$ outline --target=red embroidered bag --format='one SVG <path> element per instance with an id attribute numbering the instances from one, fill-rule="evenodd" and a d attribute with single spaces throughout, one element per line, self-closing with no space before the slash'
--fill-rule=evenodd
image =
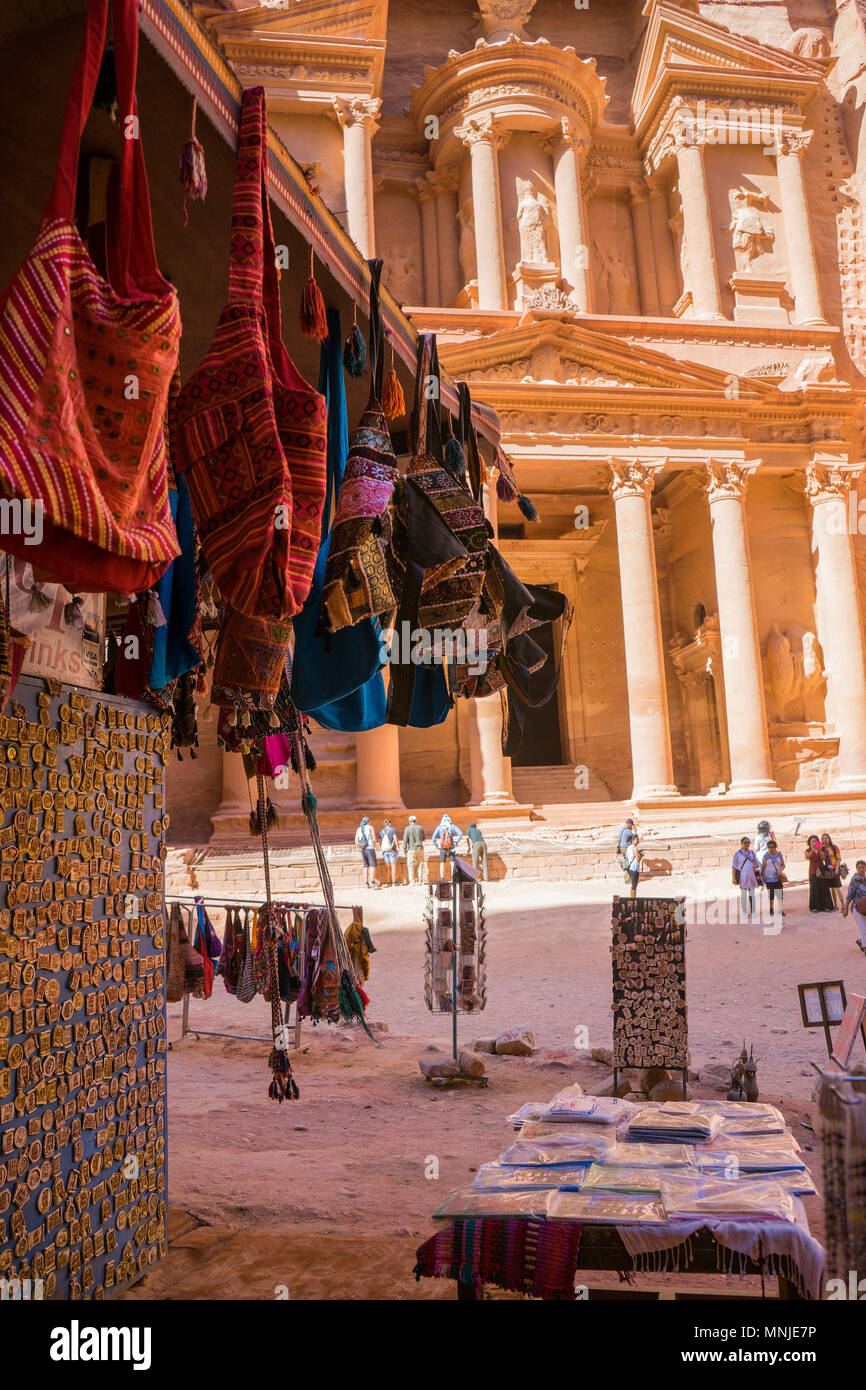
<path id="1" fill-rule="evenodd" d="M 138 31 L 135 0 L 114 0 L 114 48 L 122 143 L 118 196 L 109 257 L 109 282 L 97 272 L 73 220 L 80 141 L 97 83 L 107 26 L 108 0 L 89 0 L 86 28 L 71 83 L 63 126 L 55 182 L 33 248 L 0 299 L 0 494 L 42 504 L 42 534 L 38 545 L 23 534 L 3 535 L 3 546 L 76 592 L 137 591 L 153 586 L 179 551 L 169 505 L 163 417 L 179 350 L 180 322 L 176 292 L 159 274 L 153 240 L 149 199 L 135 99 Z"/>
<path id="2" fill-rule="evenodd" d="M 204 553 L 223 598 L 236 613 L 250 618 L 287 620 L 299 612 L 309 593 L 321 537 L 321 514 L 326 488 L 326 406 L 324 397 L 307 384 L 290 359 L 282 341 L 275 252 L 267 191 L 267 125 L 263 87 L 244 91 L 232 219 L 229 295 L 208 354 L 180 392 L 177 411 L 178 471 L 185 474 Z"/>

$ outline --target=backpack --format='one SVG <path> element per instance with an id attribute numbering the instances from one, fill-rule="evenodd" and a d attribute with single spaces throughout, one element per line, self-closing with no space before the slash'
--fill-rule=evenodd
<path id="1" fill-rule="evenodd" d="M 453 836 L 450 830 L 445 830 L 441 838 L 441 847 L 448 850 L 453 849 L 454 845 Z"/>

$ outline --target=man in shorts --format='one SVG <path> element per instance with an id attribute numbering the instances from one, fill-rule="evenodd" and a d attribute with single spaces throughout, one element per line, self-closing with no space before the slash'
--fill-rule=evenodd
<path id="1" fill-rule="evenodd" d="M 355 836 L 355 842 L 361 852 L 362 862 L 364 866 L 365 884 L 371 888 L 378 889 L 379 885 L 376 880 L 377 862 L 375 833 L 369 817 L 365 816 L 361 821 Z"/>

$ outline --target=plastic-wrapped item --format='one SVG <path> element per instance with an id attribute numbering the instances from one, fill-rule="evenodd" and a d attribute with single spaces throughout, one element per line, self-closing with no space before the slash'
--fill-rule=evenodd
<path id="1" fill-rule="evenodd" d="M 576 1096 L 561 1093 L 539 1110 L 538 1120 L 553 1122 L 575 1122 L 599 1124 L 615 1124 L 625 1116 L 632 1116 L 635 1108 L 632 1103 L 613 1097 Z"/>
<path id="2" fill-rule="evenodd" d="M 799 1152 L 800 1146 L 794 1135 L 787 1131 L 780 1134 L 758 1135 L 747 1135 L 739 1134 L 735 1136 L 720 1131 L 710 1142 L 697 1145 L 698 1152 L 733 1152 L 762 1151 Z"/>
<path id="3" fill-rule="evenodd" d="M 514 1112 L 506 1117 L 506 1122 L 516 1129 L 520 1129 L 524 1122 L 534 1120 L 538 1118 L 539 1113 L 543 1107 L 543 1103 L 537 1102 L 527 1102 Z"/>
<path id="4" fill-rule="evenodd" d="M 802 1171 L 806 1168 L 803 1160 L 793 1150 L 746 1148 L 741 1148 L 737 1142 L 728 1145 L 720 1144 L 713 1150 L 694 1148 L 694 1163 L 701 1170 L 730 1170 L 733 1165 L 742 1172 L 767 1173 L 787 1171 Z"/>
<path id="5" fill-rule="evenodd" d="M 562 1139 L 572 1143 L 585 1140 L 596 1142 L 600 1136 L 606 1137 L 610 1142 L 614 1142 L 617 1131 L 616 1125 L 589 1124 L 576 1122 L 565 1124 L 559 1121 L 539 1120 L 525 1122 L 519 1132 L 519 1139 Z"/>
<path id="6" fill-rule="evenodd" d="M 596 1140 L 575 1140 L 570 1137 L 561 1139 L 555 1137 L 539 1141 L 519 1139 L 500 1156 L 498 1161 L 503 1164 L 515 1166 L 571 1166 L 577 1164 L 602 1161 L 613 1142 L 600 1134 Z"/>
<path id="7" fill-rule="evenodd" d="M 602 1190 L 617 1193 L 643 1193 L 660 1196 L 661 1189 L 660 1185 L 663 1175 L 671 1176 L 669 1171 L 656 1168 L 592 1163 L 589 1167 L 581 1189 Z"/>
<path id="8" fill-rule="evenodd" d="M 692 1145 L 678 1144 L 645 1144 L 625 1141 L 614 1145 L 605 1157 L 605 1164 L 639 1167 L 672 1168 L 689 1166 L 693 1164 L 695 1149 Z"/>
<path id="9" fill-rule="evenodd" d="M 786 1128 L 784 1119 L 777 1111 L 775 1116 L 761 1115 L 739 1115 L 733 1116 L 722 1114 L 721 1119 L 721 1133 L 733 1136 L 746 1135 L 750 1136 L 780 1134 L 784 1133 Z"/>
<path id="10" fill-rule="evenodd" d="M 722 1118 L 718 1114 L 695 1110 L 684 1113 L 678 1110 L 668 1114 L 663 1107 L 642 1106 L 630 1122 L 627 1131 L 629 1139 L 651 1142 L 691 1142 L 708 1141 L 718 1133 L 722 1124 Z"/>
<path id="11" fill-rule="evenodd" d="M 705 1217 L 725 1221 L 757 1221 L 780 1220 L 793 1222 L 796 1218 L 793 1197 L 780 1182 L 759 1178 L 724 1179 L 700 1178 L 696 1181 L 676 1175 L 663 1177 L 661 1185 L 661 1196 L 667 1218 L 672 1221 Z"/>
<path id="12" fill-rule="evenodd" d="M 596 1222 L 620 1225 L 633 1224 L 665 1225 L 666 1217 L 661 1200 L 652 1197 L 611 1193 L 598 1191 L 576 1192 L 555 1191 L 548 1194 L 547 1203 L 547 1216 L 552 1219 L 580 1222 L 587 1225 Z"/>
<path id="13" fill-rule="evenodd" d="M 523 1189 L 511 1191 L 487 1191 L 470 1187 L 453 1191 L 434 1213 L 434 1219 L 525 1216 L 543 1219 L 546 1214 L 547 1199 L 550 1194 L 549 1189 Z"/>
<path id="14" fill-rule="evenodd" d="M 472 1185 L 475 1189 L 496 1190 L 559 1188 L 574 1190 L 581 1189 L 589 1164 L 566 1166 L 530 1166 L 522 1167 L 497 1163 L 486 1163 L 480 1167 Z"/>

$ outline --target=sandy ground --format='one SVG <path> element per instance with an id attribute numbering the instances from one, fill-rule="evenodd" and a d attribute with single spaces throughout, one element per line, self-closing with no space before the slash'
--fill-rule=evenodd
<path id="1" fill-rule="evenodd" d="M 189 1037 L 180 1042 L 180 1005 L 169 1008 L 169 1170 L 170 1244 L 168 1258 L 126 1296 L 133 1298 L 274 1298 L 276 1289 L 291 1298 L 454 1298 L 453 1284 L 412 1279 L 415 1248 L 434 1228 L 430 1215 L 452 1188 L 468 1183 L 480 1163 L 495 1158 L 512 1139 L 503 1117 L 526 1100 L 543 1100 L 574 1079 L 589 1092 L 608 1076 L 605 1067 L 577 1059 L 574 1029 L 587 1028 L 590 1046 L 610 1046 L 610 893 L 622 891 L 619 877 L 604 883 L 494 883 L 488 890 L 488 1006 L 482 1016 L 460 1018 L 460 1043 L 525 1022 L 536 1030 L 537 1052 L 532 1058 L 488 1058 L 489 1088 L 435 1091 L 419 1076 L 418 1058 L 450 1053 L 450 1019 L 429 1015 L 423 999 L 423 890 L 357 890 L 378 950 L 372 961 L 370 1018 L 388 1024 L 378 1048 L 357 1028 L 304 1027 L 303 1050 L 293 1061 L 301 1099 L 279 1106 L 268 1099 L 267 1043 Z M 820 1148 L 811 1129 L 812 1060 L 825 1055 L 823 1033 L 802 1029 L 797 983 L 843 978 L 850 993 L 866 986 L 866 959 L 856 950 L 851 919 L 808 915 L 805 885 L 789 887 L 785 925 L 692 925 L 686 954 L 692 1063 L 730 1062 L 744 1042 L 754 1045 L 761 1096 L 783 1108 L 820 1187 Z M 218 986 L 211 1001 L 191 1001 L 191 1027 L 266 1035 L 269 1007 L 259 998 L 244 1007 Z M 642 889 L 669 895 L 696 886 L 670 878 Z M 733 891 L 719 879 L 706 887 L 713 901 L 733 902 Z M 821 1239 L 820 1200 L 807 1202 L 813 1232 Z M 696 1083 L 692 1096 L 718 1094 Z M 732 1293 L 751 1289 L 728 1279 Z"/>

